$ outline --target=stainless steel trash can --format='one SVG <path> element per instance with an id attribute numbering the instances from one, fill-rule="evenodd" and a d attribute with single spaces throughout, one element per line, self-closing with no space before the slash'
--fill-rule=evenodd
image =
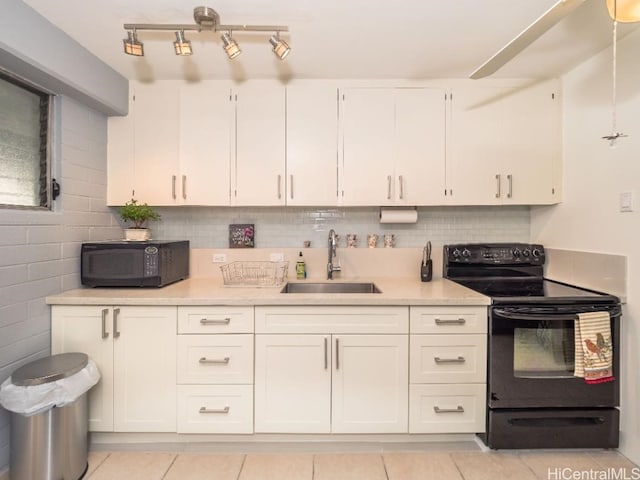
<path id="1" fill-rule="evenodd" d="M 11 416 L 10 467 L 11 480 L 76 480 L 83 477 L 88 467 L 88 419 L 87 392 L 71 403 L 61 407 L 53 407 L 43 412 L 28 416 L 13 412 Z M 40 359 L 23 366 L 12 374 L 11 381 L 14 385 L 29 387 L 63 379 L 75 374 L 87 366 L 88 358 L 84 353 L 64 353 Z"/>

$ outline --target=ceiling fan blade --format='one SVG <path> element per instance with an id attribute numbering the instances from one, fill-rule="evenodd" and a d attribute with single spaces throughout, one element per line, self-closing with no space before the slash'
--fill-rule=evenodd
<path id="1" fill-rule="evenodd" d="M 586 0 L 559 0 L 521 33 L 482 65 L 470 75 L 470 79 L 477 79 L 485 77 L 494 73 L 507 63 L 518 54 L 580 5 Z"/>

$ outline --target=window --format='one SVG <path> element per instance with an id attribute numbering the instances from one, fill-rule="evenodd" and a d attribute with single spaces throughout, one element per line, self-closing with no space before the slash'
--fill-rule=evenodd
<path id="1" fill-rule="evenodd" d="M 50 177 L 50 117 L 51 95 L 7 74 L 0 72 L 0 206 L 42 209 L 51 208 Z"/>

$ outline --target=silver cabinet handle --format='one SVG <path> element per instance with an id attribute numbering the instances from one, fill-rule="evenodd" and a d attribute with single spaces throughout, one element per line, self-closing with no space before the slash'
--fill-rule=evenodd
<path id="1" fill-rule="evenodd" d="M 438 325 L 463 325 L 467 322 L 464 318 L 452 319 L 444 319 L 436 318 L 435 320 L 435 324 Z"/>
<path id="2" fill-rule="evenodd" d="M 401 174 L 398 179 L 399 183 L 399 198 L 402 199 L 404 198 L 403 178 L 403 177 Z"/>
<path id="3" fill-rule="evenodd" d="M 324 337 L 324 369 L 327 370 L 328 368 L 328 338 L 326 337 Z"/>
<path id="4" fill-rule="evenodd" d="M 281 199 L 281 177 L 283 177 L 279 174 L 277 177 L 277 198 L 280 199 Z"/>
<path id="5" fill-rule="evenodd" d="M 113 336 L 114 338 L 118 338 L 120 337 L 120 333 L 118 330 L 118 317 L 120 312 L 120 308 L 114 308 L 113 313 Z"/>
<path id="6" fill-rule="evenodd" d="M 461 356 L 456 357 L 458 358 L 446 358 L 434 357 L 434 359 L 435 363 L 440 364 L 461 363 L 465 363 L 466 359 Z"/>
<path id="7" fill-rule="evenodd" d="M 389 175 L 387 178 L 388 186 L 388 190 L 387 199 L 391 199 L 392 180 L 392 177 Z"/>
<path id="8" fill-rule="evenodd" d="M 230 361 L 230 357 L 225 357 L 221 359 L 209 359 L 205 357 L 201 357 L 199 360 L 200 365 L 201 364 L 221 364 L 228 365 Z"/>
<path id="9" fill-rule="evenodd" d="M 501 194 L 501 176 L 500 174 L 496 174 L 495 176 L 496 180 L 497 188 L 495 196 L 496 198 L 500 198 Z"/>
<path id="10" fill-rule="evenodd" d="M 200 319 L 200 324 L 203 325 L 226 325 L 230 324 L 231 319 L 232 318 L 229 317 L 222 319 L 210 319 L 204 318 Z"/>
<path id="11" fill-rule="evenodd" d="M 512 175 L 510 174 L 507 175 L 508 185 L 508 189 L 507 198 L 512 198 L 512 185 L 513 187 Z"/>
<path id="12" fill-rule="evenodd" d="M 102 312 L 102 339 L 105 339 L 109 337 L 109 333 L 106 330 L 106 323 L 107 317 L 109 310 L 107 309 L 103 309 Z"/>
<path id="13" fill-rule="evenodd" d="M 294 188 L 293 175 L 290 175 L 290 198 L 293 199 L 294 197 Z"/>
<path id="14" fill-rule="evenodd" d="M 442 413 L 464 413 L 465 410 L 462 406 L 458 405 L 457 408 L 449 408 L 441 409 L 440 407 L 436 406 L 432 407 L 437 414 Z"/>
<path id="15" fill-rule="evenodd" d="M 176 193 L 176 175 L 172 175 L 172 198 L 175 199 L 177 198 Z"/>
<path id="16" fill-rule="evenodd" d="M 219 409 L 209 409 L 203 406 L 199 409 L 199 413 L 204 414 L 225 414 L 229 413 L 230 409 L 229 405 L 224 407 L 225 408 Z"/>
<path id="17" fill-rule="evenodd" d="M 337 337 L 335 342 L 336 348 L 335 356 L 336 360 L 336 370 L 339 370 L 340 366 L 339 349 L 339 340 Z"/>
<path id="18" fill-rule="evenodd" d="M 186 183 L 187 179 L 186 175 L 182 175 L 182 196 L 186 201 L 187 196 L 186 187 Z"/>

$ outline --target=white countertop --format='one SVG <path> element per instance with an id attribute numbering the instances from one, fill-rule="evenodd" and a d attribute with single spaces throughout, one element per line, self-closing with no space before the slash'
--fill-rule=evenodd
<path id="1" fill-rule="evenodd" d="M 445 279 L 437 279 L 424 283 L 415 278 L 380 278 L 334 280 L 334 282 L 346 281 L 351 282 L 363 281 L 374 282 L 382 292 L 378 294 L 300 294 L 280 294 L 281 287 L 240 287 L 224 286 L 221 280 L 213 278 L 194 278 L 181 281 L 162 288 L 81 288 L 46 297 L 46 303 L 54 305 L 490 305 L 490 298 Z"/>

